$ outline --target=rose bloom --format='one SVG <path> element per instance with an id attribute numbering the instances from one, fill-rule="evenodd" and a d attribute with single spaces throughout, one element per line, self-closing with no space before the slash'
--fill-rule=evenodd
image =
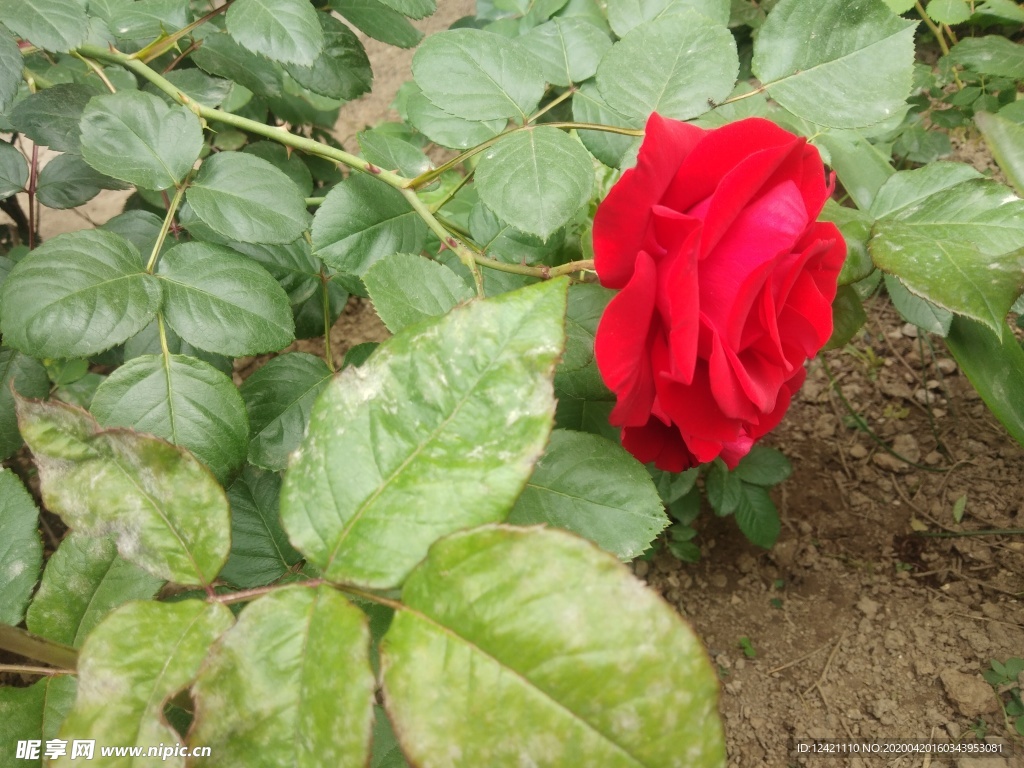
<path id="1" fill-rule="evenodd" d="M 846 253 L 845 243 L 835 224 L 815 221 L 832 191 L 816 148 L 765 119 L 750 118 L 711 131 L 651 114 L 635 168 L 626 171 L 598 208 L 593 229 L 596 270 L 603 286 L 620 290 L 605 309 L 596 334 L 595 353 L 601 375 L 618 400 L 609 421 L 620 428 L 623 446 L 639 459 L 674 472 L 720 457 L 733 468 L 757 440 L 778 424 L 806 376 L 803 364 L 827 343 L 833 328 L 831 306 Z"/>

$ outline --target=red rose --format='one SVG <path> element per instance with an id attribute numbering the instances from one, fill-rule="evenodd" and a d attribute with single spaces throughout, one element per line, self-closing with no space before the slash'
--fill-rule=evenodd
<path id="1" fill-rule="evenodd" d="M 835 224 L 815 221 L 831 192 L 818 151 L 800 138 L 763 119 L 746 119 L 711 131 L 651 114 L 635 168 L 626 171 L 598 208 L 594 223 L 595 268 L 604 286 L 620 290 L 605 310 L 596 335 L 595 352 L 601 374 L 618 399 L 609 421 L 622 429 L 622 443 L 636 458 L 673 472 L 720 457 L 733 468 L 755 442 L 778 424 L 806 375 L 802 364 L 825 344 L 832 333 L 832 303 L 847 248 Z"/>

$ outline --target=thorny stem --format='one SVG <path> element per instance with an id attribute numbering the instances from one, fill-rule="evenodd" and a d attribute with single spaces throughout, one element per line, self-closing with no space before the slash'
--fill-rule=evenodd
<path id="1" fill-rule="evenodd" d="M 156 266 L 159 256 L 161 250 L 176 213 L 188 184 L 188 177 L 177 188 L 174 197 L 171 201 L 166 214 L 159 233 L 148 260 L 145 269 L 147 273 L 152 274 Z"/>
<path id="2" fill-rule="evenodd" d="M 219 595 L 215 594 L 208 596 L 208 602 L 216 602 L 226 605 L 250 601 L 269 593 L 288 587 L 316 587 L 329 583 L 324 579 L 318 578 L 305 581 L 293 582 L 286 585 L 272 585 Z"/>
<path id="3" fill-rule="evenodd" d="M 176 45 L 179 40 L 188 35 L 195 29 L 216 16 L 227 11 L 235 0 L 227 0 L 225 4 L 215 9 L 188 25 L 168 36 L 159 38 L 130 56 L 133 59 L 138 59 L 147 63 L 160 56 Z M 171 64 L 176 64 L 180 57 Z"/>
<path id="4" fill-rule="evenodd" d="M 111 93 L 116 93 L 116 89 L 96 62 L 83 56 L 77 52 L 72 52 L 72 55 L 87 65 L 100 79 Z"/>
<path id="5" fill-rule="evenodd" d="M 428 226 L 438 237 L 444 245 L 451 249 L 471 272 L 478 296 L 482 298 L 485 296 L 482 276 L 479 270 L 474 253 L 463 243 L 457 239 L 446 229 L 412 189 L 403 189 L 402 192 L 413 209 L 421 216 Z"/>
<path id="6" fill-rule="evenodd" d="M 569 88 L 565 92 L 554 99 L 527 119 L 527 123 L 533 123 L 549 111 L 576 93 L 578 89 L 574 86 Z"/>
<path id="7" fill-rule="evenodd" d="M 76 673 L 71 669 L 60 669 L 27 665 L 7 664 L 0 664 L 0 672 L 17 673 L 35 675 L 52 676 L 56 676 Z"/>
<path id="8" fill-rule="evenodd" d="M 752 90 L 751 91 L 728 98 L 716 105 L 717 106 L 721 106 L 734 103 L 736 102 L 765 92 L 766 86 L 762 84 Z"/>
<path id="9" fill-rule="evenodd" d="M 76 667 L 78 654 L 76 650 L 70 647 L 33 634 L 23 629 L 11 626 L 0 624 L 0 648 L 27 658 L 43 662 L 65 670 L 73 671 Z"/>

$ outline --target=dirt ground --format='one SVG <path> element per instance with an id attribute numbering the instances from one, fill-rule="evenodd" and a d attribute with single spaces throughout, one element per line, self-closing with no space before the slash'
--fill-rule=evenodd
<path id="1" fill-rule="evenodd" d="M 911 756 L 863 759 L 795 756 L 791 748 L 793 738 L 973 738 L 1011 733 L 991 687 L 979 677 L 992 660 L 1024 655 L 1024 536 L 928 538 L 917 532 L 1024 528 L 1024 452 L 992 417 L 940 343 L 934 348 L 901 323 L 884 301 L 869 306 L 869 323 L 851 348 L 827 353 L 811 363 L 808 380 L 783 423 L 767 440 L 791 458 L 795 473 L 775 492 L 784 527 L 778 545 L 769 553 L 745 543 L 732 521 L 701 517 L 702 563 L 687 566 L 666 555 L 635 564 L 635 572 L 682 612 L 704 640 L 723 682 L 721 703 L 731 766 L 878 766 L 944 768 L 1024 766 L 1024 742 L 1016 741 L 1016 757 L 976 759 Z M 375 76 L 374 93 L 345 107 L 336 133 L 352 149 L 354 132 L 384 119 L 397 87 L 408 77 L 411 54 L 367 41 Z M 352 301 L 332 333 L 337 360 L 350 345 L 388 335 L 369 306 Z M 43 238 L 104 221 L 119 211 L 123 197 L 107 194 L 78 213 L 45 211 Z M 418 26 L 432 32 L 473 11 L 473 0 L 454 0 Z M 917 466 L 890 455 L 851 417 L 851 408 L 879 438 Z M 954 504 L 966 495 L 962 524 L 954 522 Z M 977 147 L 957 139 L 966 159 Z"/>

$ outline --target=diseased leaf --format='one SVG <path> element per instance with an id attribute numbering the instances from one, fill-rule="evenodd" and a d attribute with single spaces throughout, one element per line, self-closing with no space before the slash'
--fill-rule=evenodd
<path id="1" fill-rule="evenodd" d="M 442 316 L 458 304 L 472 299 L 475 295 L 471 288 L 457 275 L 445 266 L 413 254 L 396 253 L 376 263 L 364 274 L 364 281 L 376 311 L 391 332 L 396 333 L 405 327 L 426 319 Z"/>
<path id="2" fill-rule="evenodd" d="M 261 54 L 274 61 L 310 67 L 320 54 L 324 44 L 324 37 L 319 19 L 320 15 L 307 0 L 236 0 L 226 14 L 226 30 L 236 41 L 249 50 Z"/>
<path id="3" fill-rule="evenodd" d="M 903 108 L 911 88 L 914 60 L 914 33 L 916 22 L 896 16 L 882 0 L 820 0 L 810 3 L 799 0 L 780 0 L 760 28 L 754 45 L 753 72 L 768 89 L 770 96 L 794 114 L 815 123 L 837 128 L 857 128 L 885 120 Z"/>
<path id="4" fill-rule="evenodd" d="M 327 585 L 314 588 L 293 587 L 276 591 L 251 603 L 209 656 L 192 691 L 196 702 L 196 720 L 188 738 L 191 745 L 210 746 L 212 755 L 203 761 L 211 766 L 266 765 L 364 766 L 368 760 L 373 711 L 374 680 L 369 663 L 370 636 L 365 615 Z"/>
<path id="5" fill-rule="evenodd" d="M 106 427 L 126 427 L 155 435 L 191 451 L 224 484 L 245 461 L 249 428 L 243 401 L 230 378 L 208 364 L 193 357 L 178 355 L 144 355 L 130 360 L 111 374 L 97 390 L 90 407 L 97 420 Z"/>
<path id="6" fill-rule="evenodd" d="M 322 359 L 305 353 L 288 353 L 270 360 L 247 379 L 240 389 L 249 416 L 251 435 L 248 451 L 248 460 L 256 466 L 275 471 L 281 471 L 286 467 L 289 454 L 298 447 L 307 426 L 310 412 L 317 397 L 328 383 L 333 373 Z"/>
<path id="7" fill-rule="evenodd" d="M 92 739 L 104 744 L 136 746 L 180 743 L 180 735 L 163 719 L 163 706 L 174 694 L 188 686 L 195 677 L 211 645 L 234 621 L 231 613 L 224 605 L 196 600 L 183 600 L 175 603 L 137 602 L 126 604 L 109 615 L 87 639 L 78 658 L 79 687 L 74 705 L 60 731 L 60 738 L 69 742 L 78 739 Z M 108 765 L 131 766 L 137 762 L 131 757 L 107 759 Z M 69 753 L 50 762 L 54 766 L 74 766 Z M 185 759 L 177 756 L 161 764 L 183 768 Z M 117 691 L 116 706 L 111 706 L 111 691 Z"/>
<path id="8" fill-rule="evenodd" d="M 278 474 L 247 466 L 228 490 L 228 496 L 231 507 L 232 529 L 231 554 L 221 573 L 221 578 L 240 588 L 252 588 L 269 584 L 280 578 L 302 558 L 291 545 L 281 526 L 279 514 L 279 500 L 281 479 Z"/>
<path id="9" fill-rule="evenodd" d="M 157 280 L 143 271 L 142 259 L 136 247 L 118 235 L 100 230 L 88 230 L 58 236 L 44 243 L 15 265 L 0 289 L 0 323 L 6 344 L 36 356 L 55 358 L 86 357 L 103 351 L 135 335 L 153 319 L 160 303 L 160 291 Z"/>
<path id="10" fill-rule="evenodd" d="M 88 536 L 115 535 L 120 555 L 158 577 L 184 584 L 209 584 L 223 565 L 229 549 L 229 513 L 223 490 L 191 455 L 163 441 L 126 430 L 103 430 L 85 411 L 61 404 L 17 399 L 19 425 L 39 469 L 42 497 L 47 509 L 60 515 L 69 526 Z"/>
<path id="11" fill-rule="evenodd" d="M 183 106 L 171 106 L 153 94 L 137 91 L 122 91 L 117 93 L 94 97 L 85 108 L 81 121 L 82 156 L 91 166 L 108 175 L 151 190 L 163 190 L 177 185 L 192 168 L 203 146 L 202 128 L 195 114 Z"/>
<path id="12" fill-rule="evenodd" d="M 88 634 L 111 610 L 129 601 L 151 599 L 165 582 L 120 557 L 112 537 L 94 538 L 72 531 L 62 541 L 47 563 L 39 589 L 32 602 L 26 621 L 28 631 L 75 648 L 80 647 Z"/>
<path id="13" fill-rule="evenodd" d="M 313 411 L 307 437 L 290 464 L 282 493 L 282 521 L 293 544 L 330 579 L 375 587 L 398 586 L 436 538 L 454 530 L 504 518 L 526 481 L 550 431 L 554 407 L 550 377 L 563 343 L 562 321 L 565 305 L 565 280 L 554 280 L 456 309 L 431 326 L 418 325 L 382 344 L 362 367 L 347 367 L 322 394 Z"/>
<path id="14" fill-rule="evenodd" d="M 43 742 L 57 737 L 58 730 L 74 700 L 77 684 L 75 676 L 66 674 L 41 678 L 27 688 L 8 686 L 0 687 L 0 747 L 7 755 L 17 755 L 17 742 L 33 740 Z M 13 764 L 23 768 L 41 768 L 42 759 L 25 759 Z M 46 749 L 40 747 L 40 758 Z"/>
<path id="15" fill-rule="evenodd" d="M 25 397 L 45 398 L 49 392 L 50 384 L 45 368 L 39 361 L 16 350 L 0 346 L 0 460 L 5 460 L 16 452 L 24 442 L 18 430 L 12 390 Z"/>
<path id="16" fill-rule="evenodd" d="M 718 683 L 700 642 L 678 615 L 610 556 L 564 531 L 489 526 L 454 534 L 438 542 L 402 587 L 403 600 L 382 643 L 381 662 L 385 699 L 399 742 L 413 765 L 478 766 L 520 765 L 629 767 L 720 766 L 725 762 L 724 739 L 716 711 Z"/>
<path id="17" fill-rule="evenodd" d="M 42 544 L 38 528 L 39 512 L 32 498 L 14 473 L 6 468 L 0 468 L 0 566 L 0 624 L 17 625 L 21 623 L 40 572 L 42 564 Z"/>
<path id="18" fill-rule="evenodd" d="M 631 560 L 646 550 L 654 539 L 669 523 L 657 491 L 645 467 L 619 446 L 601 437 L 567 430 L 555 430 L 544 454 L 538 462 L 523 492 L 510 513 L 507 521 L 514 525 L 548 524 L 571 531 L 594 542 L 603 549 L 625 560 Z"/>
<path id="19" fill-rule="evenodd" d="M 223 152 L 206 159 L 185 196 L 197 216 L 220 235 L 241 242 L 285 244 L 293 242 L 306 230 L 309 220 L 304 199 L 293 181 L 284 173 L 265 160 L 245 153 Z"/>

